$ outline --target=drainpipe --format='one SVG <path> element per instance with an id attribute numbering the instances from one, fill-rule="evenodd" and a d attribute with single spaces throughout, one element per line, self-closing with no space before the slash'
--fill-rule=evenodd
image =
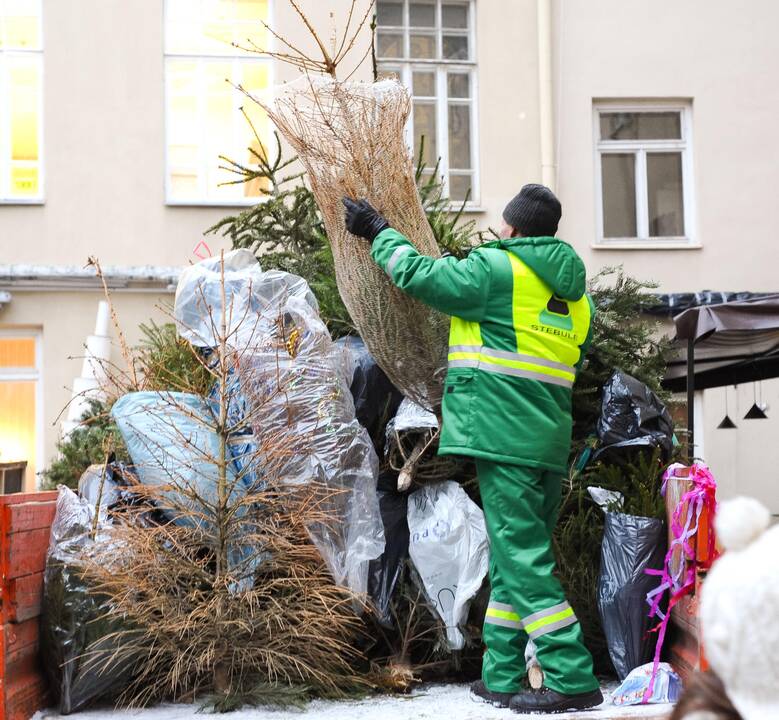
<path id="1" fill-rule="evenodd" d="M 539 98 L 540 138 L 541 162 L 541 173 L 542 183 L 554 191 L 556 187 L 556 164 L 554 139 L 553 95 L 552 72 L 552 0 L 537 0 Z"/>

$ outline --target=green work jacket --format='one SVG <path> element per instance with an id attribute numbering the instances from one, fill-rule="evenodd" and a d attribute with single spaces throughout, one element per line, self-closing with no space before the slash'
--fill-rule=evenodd
<path id="1" fill-rule="evenodd" d="M 515 238 L 487 243 L 473 250 L 465 260 L 448 257 L 438 259 L 420 254 L 405 236 L 390 227 L 379 234 L 372 244 L 372 256 L 399 289 L 452 318 L 447 372 L 443 400 L 443 424 L 438 453 L 464 455 L 506 463 L 566 471 L 571 443 L 572 384 L 591 340 L 594 305 L 586 292 L 585 264 L 570 245 L 553 237 Z"/>

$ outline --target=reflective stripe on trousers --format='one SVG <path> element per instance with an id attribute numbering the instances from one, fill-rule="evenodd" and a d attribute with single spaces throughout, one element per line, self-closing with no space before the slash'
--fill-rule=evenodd
<path id="1" fill-rule="evenodd" d="M 449 349 L 449 358 L 448 367 L 453 368 L 474 368 L 488 372 L 528 378 L 542 382 L 572 388 L 576 375 L 576 368 L 551 360 L 520 353 L 493 349 L 475 345 L 452 345 Z"/>
<path id="2" fill-rule="evenodd" d="M 485 623 L 525 631 L 531 640 L 579 622 L 578 621 L 572 608 L 566 601 L 550 608 L 531 614 L 522 620 L 511 605 L 491 601 L 486 612 Z"/>
<path id="3" fill-rule="evenodd" d="M 485 617 L 485 623 L 521 630 L 522 624 L 520 617 L 514 610 L 512 606 L 508 604 L 491 601 L 488 606 Z"/>

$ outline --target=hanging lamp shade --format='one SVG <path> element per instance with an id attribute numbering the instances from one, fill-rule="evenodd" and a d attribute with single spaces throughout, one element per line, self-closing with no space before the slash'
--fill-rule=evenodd
<path id="1" fill-rule="evenodd" d="M 754 403 L 744 417 L 744 419 L 767 419 L 767 416 L 761 407 L 756 403 Z"/>
<path id="2" fill-rule="evenodd" d="M 717 427 L 719 429 L 734 429 L 737 427 L 734 422 L 730 418 L 727 414 Z"/>

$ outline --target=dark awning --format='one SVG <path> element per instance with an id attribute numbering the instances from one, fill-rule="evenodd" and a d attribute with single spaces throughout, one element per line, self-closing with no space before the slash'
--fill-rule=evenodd
<path id="1" fill-rule="evenodd" d="M 695 344 L 694 359 L 695 389 L 698 390 L 771 378 L 779 376 L 779 295 L 773 295 L 750 300 L 697 307 L 684 311 L 674 318 L 676 329 L 676 352 L 669 365 L 664 384 L 671 390 L 682 391 L 686 386 L 688 344 L 691 339 Z"/>

